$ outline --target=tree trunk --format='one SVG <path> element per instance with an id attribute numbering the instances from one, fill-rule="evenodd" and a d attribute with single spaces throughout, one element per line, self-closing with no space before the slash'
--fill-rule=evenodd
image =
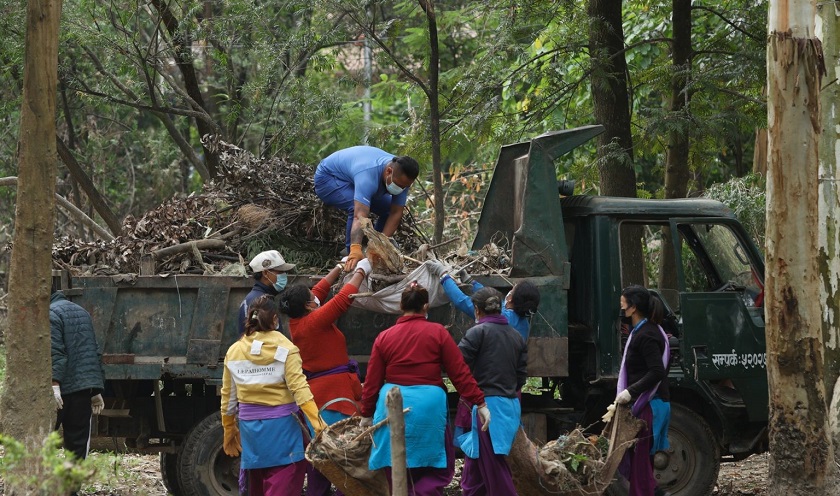
<path id="1" fill-rule="evenodd" d="M 835 458 L 840 460 L 840 407 L 840 341 L 840 247 L 840 189 L 837 182 L 839 178 L 837 169 L 840 162 L 840 134 L 835 126 L 827 123 L 834 123 L 840 108 L 840 87 L 835 81 L 820 92 L 821 122 L 825 123 L 819 146 L 819 219 L 823 219 L 819 232 L 819 254 L 818 259 L 821 281 L 820 303 L 823 310 L 823 335 L 825 346 L 825 382 L 830 404 L 829 421 Z M 840 69 L 840 6 L 828 4 L 816 10 L 822 21 L 822 42 L 825 59 L 829 68 L 829 74 L 837 74 Z"/>
<path id="2" fill-rule="evenodd" d="M 55 406 L 50 387 L 51 375 L 49 304 L 51 281 L 51 249 L 53 241 L 56 170 L 56 95 L 59 22 L 62 4 L 60 0 L 29 0 L 27 5 L 23 92 L 21 110 L 19 150 L 19 172 L 12 254 L 10 266 L 5 391 L 0 401 L 3 433 L 22 441 L 31 449 L 38 449 L 53 426 Z M 27 487 L 9 487 L 14 481 L 8 480 L 5 494 L 30 494 Z"/>
<path id="3" fill-rule="evenodd" d="M 673 0 L 672 27 L 672 68 L 670 112 L 672 121 L 679 122 L 669 133 L 665 162 L 665 198 L 685 198 L 690 178 L 689 163 L 689 120 L 682 114 L 691 96 L 688 87 L 692 48 L 691 41 L 691 0 Z M 670 241 L 670 228 L 663 228 L 661 264 L 658 287 L 662 289 L 677 289 L 676 259 L 673 245 Z"/>
<path id="4" fill-rule="evenodd" d="M 441 243 L 445 219 L 445 209 L 442 182 L 441 149 L 439 96 L 439 48 L 437 26 L 433 0 L 419 0 L 420 4 L 427 16 L 430 48 L 428 94 L 430 106 L 430 130 L 432 150 L 432 156 L 435 222 L 434 223 L 434 243 Z"/>
<path id="5" fill-rule="evenodd" d="M 815 0 L 771 0 L 769 16 L 768 69 L 768 137 L 767 216 L 766 261 L 767 370 L 770 396 L 769 426 L 770 458 L 770 495 L 827 495 L 836 493 L 836 483 L 833 479 L 834 455 L 828 428 L 824 375 L 822 321 L 819 298 L 821 281 L 818 263 L 818 153 L 820 130 L 819 93 L 824 66 L 820 42 L 814 38 Z"/>
<path id="6" fill-rule="evenodd" d="M 588 7 L 589 25 L 589 46 L 591 62 L 593 67 L 590 84 L 594 107 L 595 121 L 605 127 L 606 131 L 598 137 L 598 159 L 601 194 L 609 196 L 636 197 L 636 178 L 633 166 L 633 151 L 626 61 L 624 57 L 624 41 L 622 23 L 622 0 L 589 0 Z M 641 244 L 642 228 L 624 228 L 621 235 L 622 285 L 644 284 Z"/>
<path id="7" fill-rule="evenodd" d="M 753 163 L 753 172 L 762 176 L 766 176 L 768 156 L 767 143 L 767 129 L 762 128 L 758 128 L 755 132 Z"/>

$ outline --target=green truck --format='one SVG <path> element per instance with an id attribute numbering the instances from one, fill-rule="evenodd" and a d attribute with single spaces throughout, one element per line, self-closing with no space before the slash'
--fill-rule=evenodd
<path id="1" fill-rule="evenodd" d="M 763 306 L 763 257 L 729 209 L 719 202 L 705 199 L 659 200 L 560 195 L 554 161 L 604 130 L 600 125 L 544 134 L 529 141 L 502 147 L 481 215 L 473 247 L 477 249 L 496 239 L 510 240 L 510 277 L 476 275 L 478 282 L 507 291 L 517 280 L 528 279 L 539 286 L 542 296 L 539 312 L 532 321 L 528 365 L 532 388 L 522 396 L 523 424 L 533 439 L 543 442 L 580 424 L 598 430 L 600 417 L 614 398 L 623 345 L 618 306 L 621 288 L 639 281 L 655 291 L 667 308 L 665 331 L 672 335 L 670 451 L 657 453 L 653 462 L 660 486 L 678 496 L 711 495 L 723 456 L 739 459 L 766 449 L 768 405 Z M 63 272 L 56 274 L 69 298 L 91 311 L 103 356 L 106 379 L 106 409 L 96 419 L 95 436 L 125 438 L 130 449 L 160 454 L 162 478 L 172 494 L 194 495 L 237 495 L 238 460 L 223 454 L 219 395 L 224 353 L 238 337 L 237 309 L 254 281 L 244 277 L 180 275 L 141 275 L 135 278 L 75 277 Z M 346 336 L 350 355 L 364 365 L 376 334 L 394 323 L 397 317 L 353 308 L 338 322 Z M 430 319 L 448 324 L 457 342 L 472 321 L 448 305 L 431 309 Z M 311 284 L 311 276 L 299 274 L 290 282 Z M 618 480 L 608 491 L 621 495 L 625 490 Z M 670 281 L 657 288 L 657 280 Z M 670 277 L 658 277 L 666 269 Z"/>

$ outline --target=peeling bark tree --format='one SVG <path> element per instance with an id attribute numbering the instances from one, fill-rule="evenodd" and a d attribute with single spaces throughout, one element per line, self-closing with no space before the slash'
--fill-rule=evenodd
<path id="1" fill-rule="evenodd" d="M 28 0 L 26 21 L 26 44 L 24 64 L 24 85 L 21 110 L 19 149 L 19 176 L 9 280 L 8 331 L 6 336 L 7 358 L 5 389 L 1 402 L 3 432 L 22 441 L 31 449 L 37 449 L 52 428 L 55 408 L 51 390 L 51 369 L 49 307 L 51 264 L 51 249 L 53 241 L 56 169 L 56 139 L 55 118 L 59 22 L 62 0 Z M 31 494 L 26 488 L 6 486 L 6 494 Z"/>
<path id="2" fill-rule="evenodd" d="M 827 495 L 836 493 L 836 483 L 833 479 L 834 456 L 828 428 L 826 398 L 824 382 L 823 343 L 819 294 L 820 276 L 818 264 L 818 195 L 817 180 L 820 127 L 819 91 L 825 70 L 820 42 L 814 38 L 815 22 L 815 0 L 771 0 L 769 13 L 768 72 L 768 141 L 767 216 L 766 268 L 767 366 L 770 400 L 769 436 L 770 446 L 770 493 L 776 495 Z"/>
<path id="3" fill-rule="evenodd" d="M 830 397 L 829 422 L 835 459 L 840 459 L 840 379 L 840 292 L 840 194 L 838 170 L 840 159 L 840 130 L 833 124 L 840 110 L 840 86 L 835 80 L 820 92 L 821 122 L 826 123 L 821 136 L 819 150 L 819 219 L 823 220 L 819 232 L 819 269 L 822 283 L 820 297 L 825 348 L 825 384 Z M 822 30 L 816 34 L 822 41 L 824 55 L 829 74 L 840 74 L 840 4 L 822 4 L 816 12 L 820 16 Z"/>

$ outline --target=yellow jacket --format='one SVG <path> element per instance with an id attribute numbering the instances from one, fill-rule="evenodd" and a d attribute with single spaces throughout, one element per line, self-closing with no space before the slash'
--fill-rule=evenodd
<path id="1" fill-rule="evenodd" d="M 221 393 L 221 414 L 230 416 L 237 413 L 239 402 L 271 406 L 287 404 L 295 402 L 300 406 L 314 399 L 302 371 L 302 362 L 298 348 L 279 331 L 258 331 L 250 335 L 244 335 L 230 347 L 226 354 Z"/>

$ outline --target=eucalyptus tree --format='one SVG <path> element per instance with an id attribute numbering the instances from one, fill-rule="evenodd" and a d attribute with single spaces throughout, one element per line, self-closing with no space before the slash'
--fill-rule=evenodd
<path id="1" fill-rule="evenodd" d="M 820 94 L 820 107 L 822 127 L 819 148 L 819 209 L 818 218 L 823 220 L 819 229 L 819 250 L 818 261 L 821 281 L 819 298 L 821 305 L 823 339 L 825 346 L 825 383 L 830 407 L 828 413 L 835 459 L 840 459 L 840 258 L 840 191 L 838 168 L 840 164 L 839 147 L 840 129 L 832 125 L 840 105 L 840 86 L 835 78 L 823 84 Z M 817 14 L 821 22 L 820 30 L 816 34 L 821 40 L 828 74 L 837 74 L 840 69 L 840 19 L 836 8 L 829 4 L 817 5 Z"/>
<path id="2" fill-rule="evenodd" d="M 766 269 L 767 367 L 770 398 L 769 425 L 771 495 L 827 495 L 836 493 L 838 481 L 828 421 L 823 357 L 824 351 L 819 294 L 821 281 L 818 260 L 819 193 L 817 188 L 819 140 L 821 129 L 819 92 L 825 69 L 821 43 L 814 38 L 816 7 L 814 0 L 779 1 L 771 0 L 769 14 L 769 34 L 767 50 L 768 96 L 768 138 L 767 217 L 774 220 L 767 223 Z"/>

